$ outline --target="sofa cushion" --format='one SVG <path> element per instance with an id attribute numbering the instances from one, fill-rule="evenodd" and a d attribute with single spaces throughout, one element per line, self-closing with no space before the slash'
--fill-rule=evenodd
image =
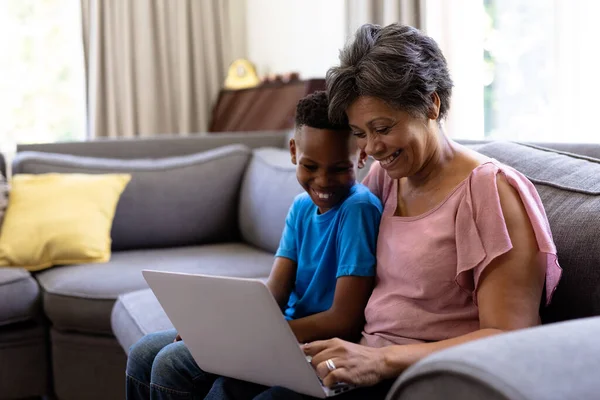
<path id="1" fill-rule="evenodd" d="M 260 248 L 274 253 L 277 250 L 287 214 L 295 196 L 303 191 L 296 178 L 296 167 L 291 163 L 289 151 L 275 148 L 264 148 L 254 150 L 252 158 L 244 175 L 240 196 L 239 206 L 240 230 L 244 240 Z"/>
<path id="2" fill-rule="evenodd" d="M 39 299 L 39 285 L 26 269 L 12 267 L 4 268 L 0 267 L 0 326 L 33 319 L 40 314 Z"/>
<path id="3" fill-rule="evenodd" d="M 535 185 L 543 202 L 550 224 L 558 254 L 558 260 L 563 270 L 563 275 L 550 306 L 541 311 L 544 323 L 596 315 L 600 314 L 600 242 L 597 237 L 600 230 L 600 160 L 556 152 L 508 142 L 494 142 L 480 147 L 479 152 L 515 168 L 527 176 Z"/>
<path id="4" fill-rule="evenodd" d="M 110 315 L 116 298 L 121 294 L 148 287 L 140 271 L 147 269 L 254 278 L 268 276 L 272 265 L 273 255 L 241 243 L 220 244 L 164 249 L 115 252 L 108 263 L 57 267 L 41 272 L 36 276 L 44 292 L 44 305 L 45 313 L 57 329 L 111 334 Z"/>
<path id="5" fill-rule="evenodd" d="M 145 289 L 120 295 L 113 308 L 111 318 L 112 329 L 114 334 L 122 347 L 128 353 L 130 347 L 146 334 L 164 330 L 172 329 L 173 326 L 151 289 Z"/>
<path id="6" fill-rule="evenodd" d="M 45 153 L 28 152 L 18 153 L 14 163 L 14 173 L 38 174 L 51 172 L 66 173 L 105 173 L 116 172 L 132 174 L 131 181 L 123 193 L 117 207 L 111 233 L 113 250 L 118 250 L 195 245 L 203 243 L 229 240 L 237 236 L 236 208 L 241 179 L 251 152 L 244 145 L 232 145 L 191 155 L 160 159 L 141 159 L 125 160 L 94 158 Z"/>

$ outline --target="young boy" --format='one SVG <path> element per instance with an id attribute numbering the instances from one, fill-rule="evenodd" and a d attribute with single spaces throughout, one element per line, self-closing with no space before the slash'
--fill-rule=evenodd
<path id="1" fill-rule="evenodd" d="M 359 335 L 364 323 L 364 309 L 372 289 L 375 272 L 376 241 L 382 209 L 380 201 L 364 186 L 356 182 L 357 148 L 348 126 L 332 124 L 328 118 L 328 100 L 325 92 L 317 92 L 302 99 L 297 105 L 295 135 L 290 141 L 291 160 L 297 167 L 297 179 L 306 192 L 297 196 L 290 208 L 274 264 L 267 285 L 282 309 L 295 335 L 300 343 L 336 337 L 352 339 Z"/>

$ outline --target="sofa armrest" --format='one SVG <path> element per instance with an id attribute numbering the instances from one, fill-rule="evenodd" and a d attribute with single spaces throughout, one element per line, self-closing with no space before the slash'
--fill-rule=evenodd
<path id="1" fill-rule="evenodd" d="M 14 267 L 0 267 L 0 329 L 20 322 L 38 319 L 41 315 L 40 298 L 40 289 L 36 280 L 31 276 L 30 272 L 22 268 Z"/>
<path id="2" fill-rule="evenodd" d="M 525 400 L 552 399 L 583 399 L 600 398 L 600 381 L 597 374 L 600 369 L 600 316 L 542 326 L 482 339 L 440 352 L 426 358 L 413 366 L 400 376 L 386 398 L 391 400 L 476 399 L 521 399 Z"/>

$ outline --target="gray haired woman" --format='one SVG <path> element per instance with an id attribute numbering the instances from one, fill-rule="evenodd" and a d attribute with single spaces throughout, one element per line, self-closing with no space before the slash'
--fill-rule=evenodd
<path id="1" fill-rule="evenodd" d="M 535 326 L 540 323 L 539 304 L 549 302 L 562 274 L 546 215 L 534 186 L 518 171 L 457 144 L 446 135 L 441 123 L 449 110 L 453 84 L 443 55 L 434 40 L 412 27 L 395 24 L 388 26 L 364 25 L 358 31 L 354 40 L 340 54 L 340 65 L 328 70 L 327 83 L 332 120 L 347 120 L 357 139 L 360 150 L 376 159 L 364 182 L 382 201 L 384 208 L 378 237 L 376 284 L 365 311 L 366 322 L 360 343 L 351 343 L 338 339 L 309 343 L 304 348 L 325 384 L 345 382 L 364 387 L 341 398 L 384 398 L 389 384 L 411 365 L 432 353 L 467 342 L 513 330 Z M 294 398 L 290 392 L 280 398 Z"/>

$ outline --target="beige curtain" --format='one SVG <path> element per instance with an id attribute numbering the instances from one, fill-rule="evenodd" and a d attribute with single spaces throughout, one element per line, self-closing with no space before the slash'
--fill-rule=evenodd
<path id="1" fill-rule="evenodd" d="M 410 25 L 423 30 L 425 29 L 425 0 L 346 0 L 346 6 L 347 36 L 353 35 L 358 27 L 366 23 L 372 23 L 384 26 L 392 23 L 399 22 L 403 24 Z"/>
<path id="2" fill-rule="evenodd" d="M 245 57 L 244 0 L 82 0 L 83 39 L 86 67 L 88 102 L 89 137 L 123 137 L 146 136 L 161 134 L 182 134 L 206 131 L 209 124 L 212 106 L 223 83 L 228 65 L 236 58 Z"/>

